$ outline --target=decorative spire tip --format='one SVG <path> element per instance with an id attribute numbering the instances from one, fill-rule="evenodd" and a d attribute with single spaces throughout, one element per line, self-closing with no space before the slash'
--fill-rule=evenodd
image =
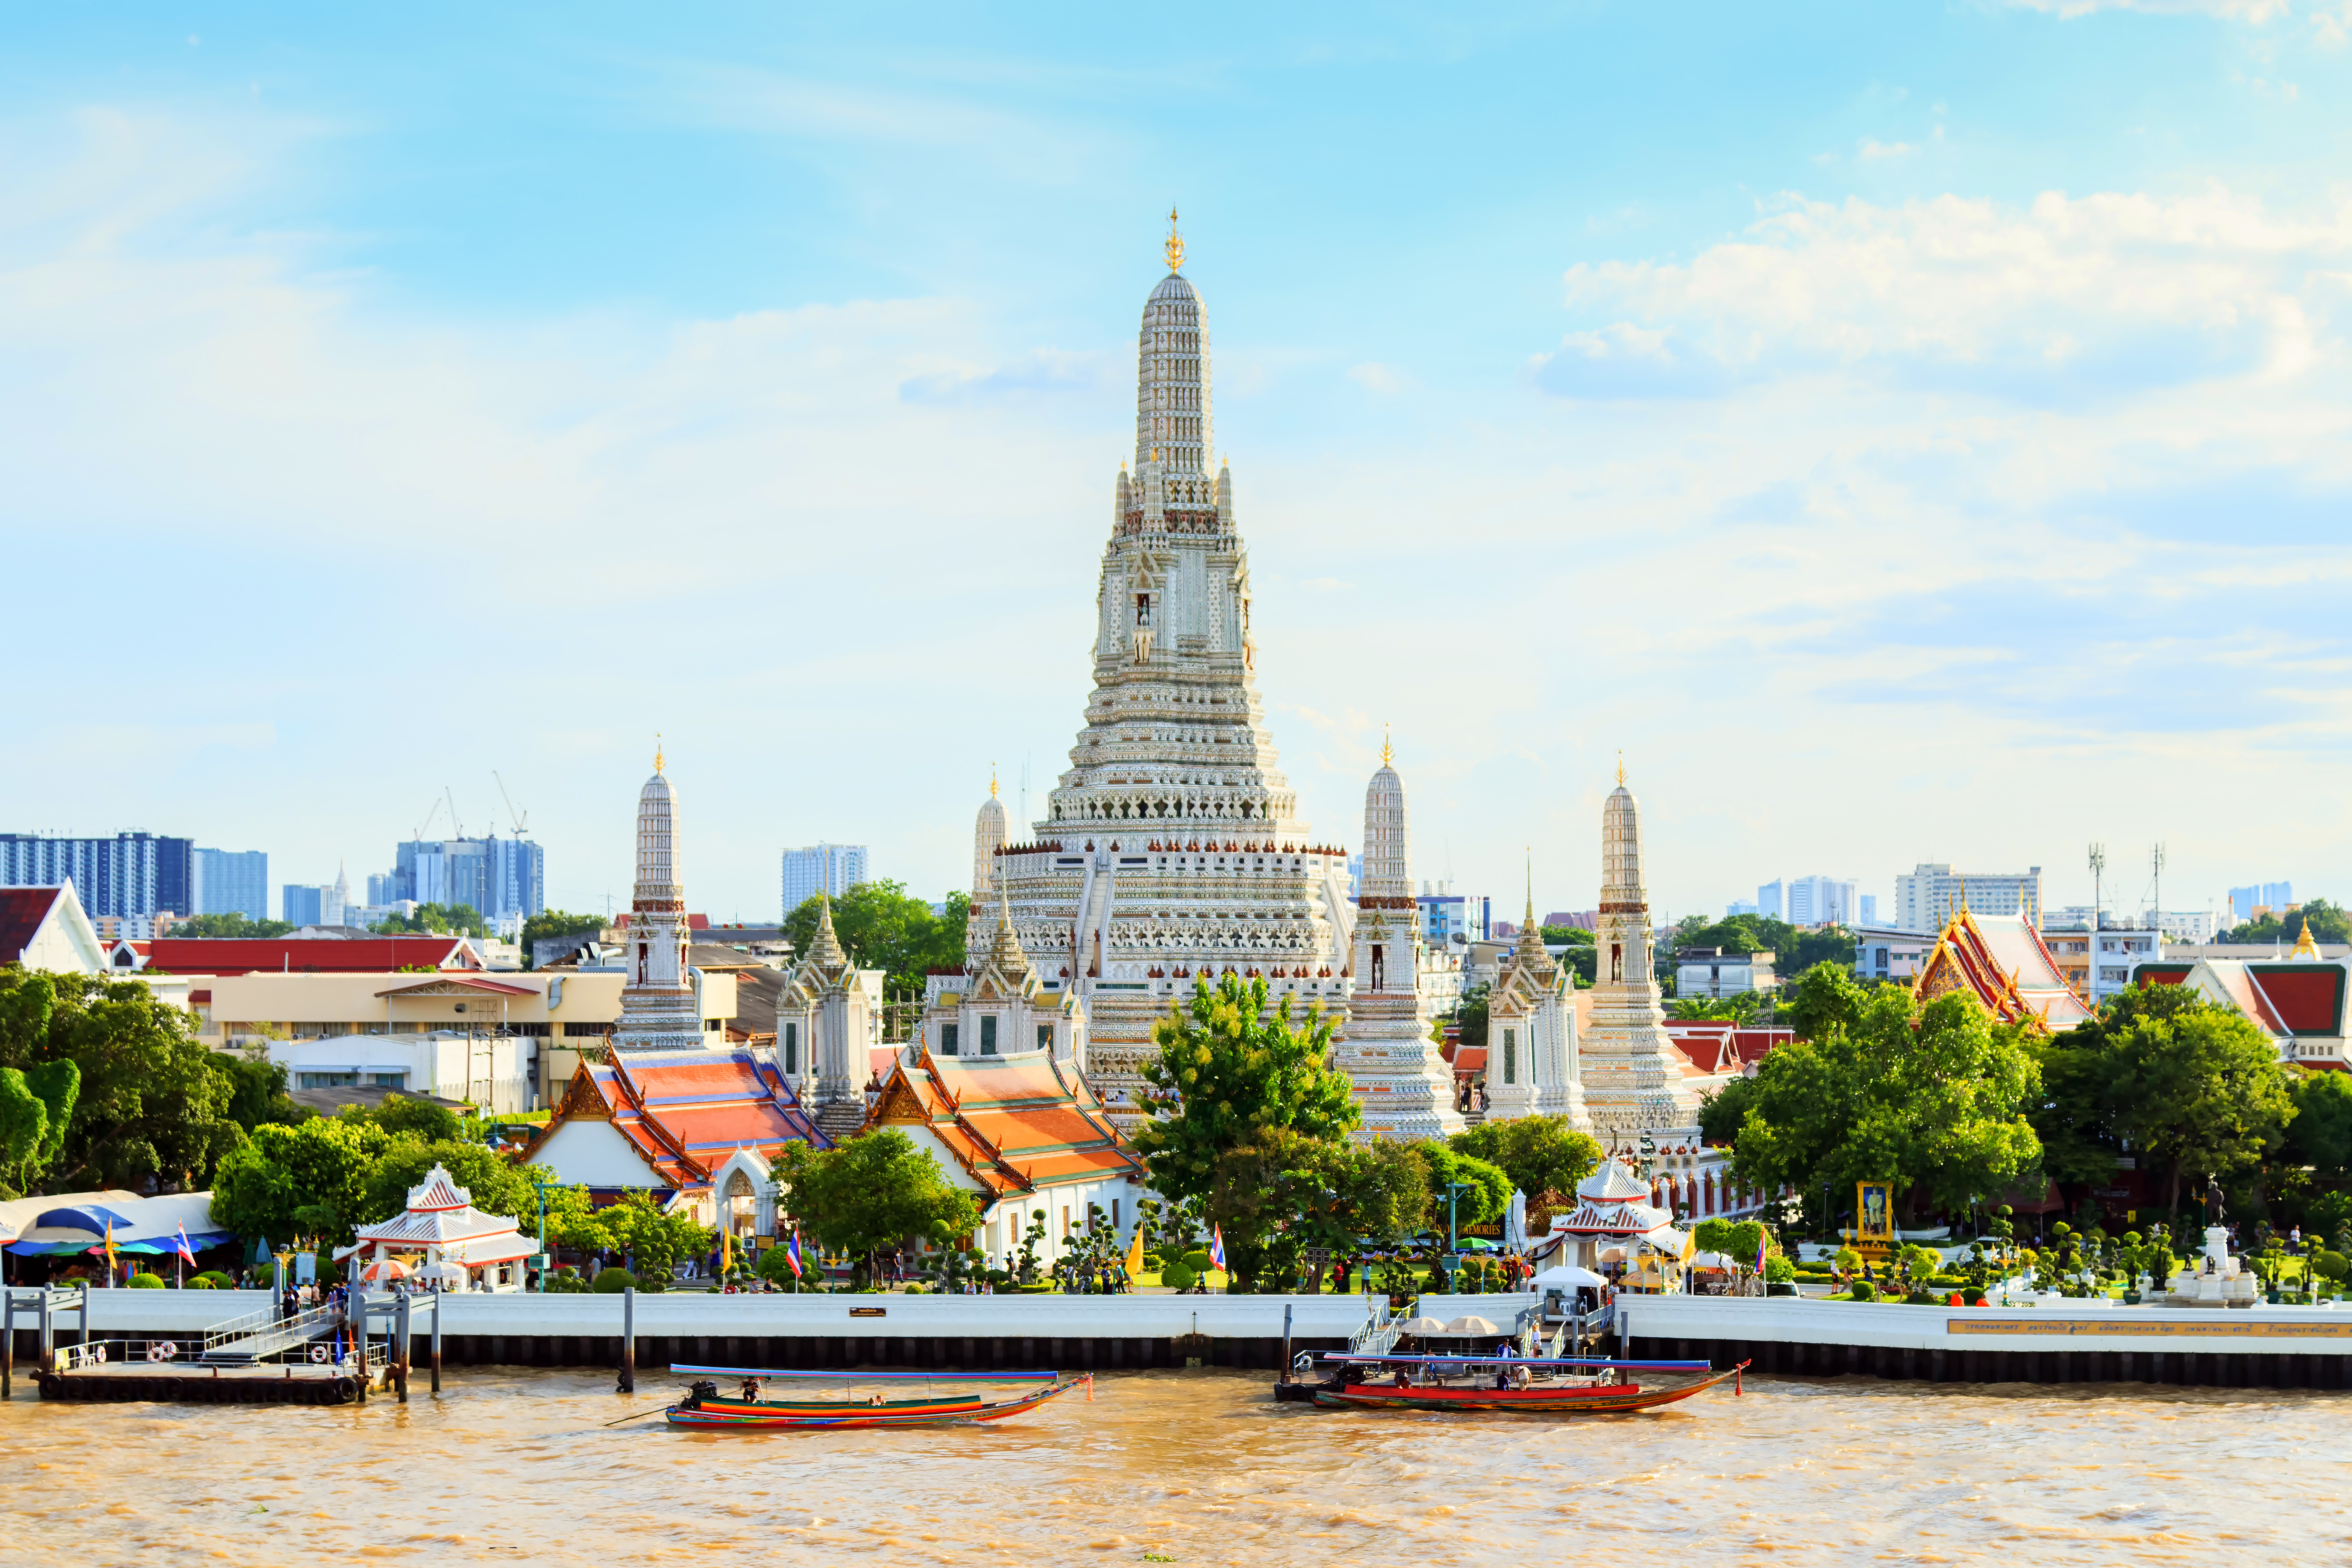
<path id="1" fill-rule="evenodd" d="M 1384 731 L 1383 748 L 1381 754 L 1381 761 L 1383 768 L 1392 765 L 1392 747 L 1388 727 L 1384 722 Z"/>
<path id="2" fill-rule="evenodd" d="M 1185 257 L 1185 245 L 1178 226 L 1178 213 L 1172 205 L 1169 218 L 1170 231 L 1163 246 L 1163 253 L 1171 273 L 1180 270 Z"/>
<path id="3" fill-rule="evenodd" d="M 657 731 L 656 743 L 656 749 L 654 764 L 656 775 L 661 774 L 664 770 L 664 755 L 662 747 L 662 737 Z"/>

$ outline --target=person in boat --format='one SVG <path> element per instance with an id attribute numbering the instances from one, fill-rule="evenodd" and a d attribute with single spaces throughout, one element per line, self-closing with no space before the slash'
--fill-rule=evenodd
<path id="1" fill-rule="evenodd" d="M 870 1392 L 866 1399 L 866 1403 L 869 1406 L 877 1407 L 881 1406 L 886 1403 L 885 1395 L 881 1390 L 877 1389 Z"/>
<path id="2" fill-rule="evenodd" d="M 1532 1380 L 1530 1369 L 1523 1364 L 1509 1369 L 1513 1385 L 1517 1390 L 1524 1391 L 1529 1388 Z"/>
<path id="3" fill-rule="evenodd" d="M 741 1381 L 740 1396 L 745 1402 L 756 1402 L 760 1395 L 760 1379 L 748 1376 Z"/>

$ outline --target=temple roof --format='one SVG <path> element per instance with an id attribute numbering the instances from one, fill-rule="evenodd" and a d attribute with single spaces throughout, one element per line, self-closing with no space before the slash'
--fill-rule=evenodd
<path id="1" fill-rule="evenodd" d="M 2069 982 L 2033 925 L 2023 915 L 1978 915 L 1963 908 L 1944 926 L 1913 985 L 1914 994 L 1923 1002 L 1956 990 L 1968 989 L 1995 1019 L 2044 1031 L 2072 1028 L 2090 1017 L 2093 1009 Z"/>
<path id="2" fill-rule="evenodd" d="M 914 1066 L 898 1062 L 867 1116 L 866 1126 L 925 1125 L 991 1198 L 1108 1176 L 1144 1176 L 1142 1163 L 1111 1124 L 1091 1090 L 1044 1051 L 1006 1058 L 941 1059 L 925 1052 Z"/>
<path id="3" fill-rule="evenodd" d="M 737 1049 L 730 1051 L 659 1051 L 614 1053 L 611 1061 L 581 1063 L 549 1124 L 525 1150 L 521 1162 L 529 1164 L 557 1129 L 573 1118 L 607 1121 L 670 1186 L 682 1190 L 708 1185 L 712 1172 L 738 1148 L 751 1147 L 771 1160 L 786 1143 L 802 1142 L 822 1149 L 832 1144 L 803 1111 L 769 1051 Z"/>

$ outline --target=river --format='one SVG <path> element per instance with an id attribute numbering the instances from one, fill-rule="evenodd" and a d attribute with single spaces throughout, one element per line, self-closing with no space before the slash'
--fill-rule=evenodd
<path id="1" fill-rule="evenodd" d="M 603 1424 L 635 1408 L 655 1413 L 674 1385 L 656 1373 L 625 1400 L 609 1376 L 478 1368 L 452 1373 L 443 1396 L 335 1409 L 44 1405 L 25 1396 L 0 1408 L 0 1560 L 9 1564 L 315 1564 L 334 1559 L 593 1565 L 844 1561 L 952 1564 L 1126 1563 L 1262 1564 L 1643 1562 L 1666 1564 L 1908 1563 L 2161 1563 L 2352 1561 L 2352 1396 L 2267 1391 L 1991 1388 L 1764 1378 L 1648 1416 L 1555 1419 L 1335 1412 L 1270 1401 L 1264 1378 L 1210 1372 L 1113 1375 L 1015 1424 L 927 1431 L 708 1435 Z"/>

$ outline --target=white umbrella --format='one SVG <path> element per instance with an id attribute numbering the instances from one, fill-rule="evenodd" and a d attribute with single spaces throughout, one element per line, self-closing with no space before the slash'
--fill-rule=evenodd
<path id="1" fill-rule="evenodd" d="M 1603 1277 L 1593 1271 L 1576 1265 L 1561 1265 L 1538 1272 L 1529 1282 L 1529 1289 L 1538 1292 L 1555 1289 L 1566 1291 L 1582 1287 L 1602 1287 L 1607 1283 Z"/>
<path id="2" fill-rule="evenodd" d="M 1495 1323 L 1479 1316 L 1466 1315 L 1451 1321 L 1444 1325 L 1444 1332 L 1450 1335 L 1492 1335 L 1502 1332 Z"/>

